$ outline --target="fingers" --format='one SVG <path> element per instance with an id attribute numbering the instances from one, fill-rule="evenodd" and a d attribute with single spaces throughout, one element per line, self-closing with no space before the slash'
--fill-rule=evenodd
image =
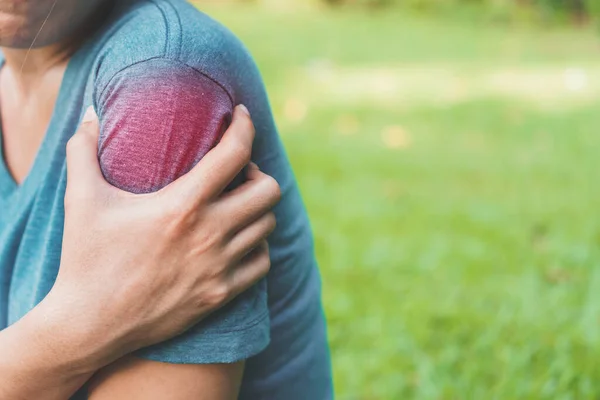
<path id="1" fill-rule="evenodd" d="M 258 165 L 253 162 L 251 162 L 248 166 L 246 170 L 246 176 L 247 180 L 255 180 L 259 178 L 261 173 L 259 168 Z"/>
<path id="2" fill-rule="evenodd" d="M 274 230 L 276 226 L 276 218 L 274 213 L 270 212 L 265 214 L 248 226 L 239 232 L 229 241 L 227 252 L 237 259 L 241 259 L 248 255 L 251 251 L 261 244 Z"/>
<path id="3" fill-rule="evenodd" d="M 227 193 L 220 198 L 215 206 L 216 212 L 228 217 L 223 219 L 223 223 L 235 234 L 265 214 L 278 204 L 281 198 L 281 191 L 278 183 L 270 176 L 262 173 L 255 165 L 251 164 L 248 170 L 248 180 L 239 187 Z"/>
<path id="4" fill-rule="evenodd" d="M 84 116 L 81 124 L 77 132 L 69 141 L 67 145 L 67 179 L 69 190 L 91 191 L 98 187 L 98 184 L 106 184 L 99 165 L 98 156 L 99 121 L 93 107 L 89 107 Z"/>
<path id="5" fill-rule="evenodd" d="M 271 263 L 270 261 L 269 250 L 266 240 L 263 240 L 258 247 L 247 256 L 242 261 L 231 273 L 230 278 L 230 292 L 233 298 L 243 292 L 255 284 L 261 279 L 266 276 L 270 269 Z"/>
<path id="6" fill-rule="evenodd" d="M 235 107 L 232 123 L 223 136 L 219 144 L 214 148 L 187 174 L 177 181 L 168 186 L 168 188 L 184 192 L 187 198 L 196 199 L 200 201 L 209 199 L 219 196 L 224 190 L 250 161 L 255 133 L 254 127 L 247 109 L 243 106 Z"/>

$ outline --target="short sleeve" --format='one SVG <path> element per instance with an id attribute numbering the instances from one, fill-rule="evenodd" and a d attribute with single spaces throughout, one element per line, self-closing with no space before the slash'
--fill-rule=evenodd
<path id="1" fill-rule="evenodd" d="M 104 176 L 111 184 L 133 193 L 146 193 L 158 190 L 187 172 L 218 142 L 230 123 L 234 102 L 228 92 L 214 80 L 186 64 L 162 58 L 155 58 L 129 66 L 115 75 L 106 83 L 98 82 L 94 101 L 101 120 L 101 132 L 99 144 L 99 159 Z M 192 364 L 229 363 L 249 358 L 264 349 L 269 344 L 269 316 L 266 291 L 266 282 L 262 281 L 234 301 L 182 335 L 168 341 L 140 351 L 139 356 L 157 361 Z"/>

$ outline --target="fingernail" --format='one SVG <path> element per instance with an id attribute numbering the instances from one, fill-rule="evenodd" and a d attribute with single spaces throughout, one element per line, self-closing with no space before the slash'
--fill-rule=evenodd
<path id="1" fill-rule="evenodd" d="M 253 169 L 260 170 L 260 169 L 256 163 L 252 162 L 250 162 L 249 167 Z"/>
<path id="2" fill-rule="evenodd" d="M 246 115 L 251 116 L 250 112 L 249 111 L 245 105 L 241 104 L 238 106 L 240 110 L 244 112 Z"/>
<path id="3" fill-rule="evenodd" d="M 82 122 L 92 122 L 96 120 L 97 119 L 97 115 L 95 111 L 93 106 L 89 106 L 91 107 L 88 107 L 84 115 Z"/>

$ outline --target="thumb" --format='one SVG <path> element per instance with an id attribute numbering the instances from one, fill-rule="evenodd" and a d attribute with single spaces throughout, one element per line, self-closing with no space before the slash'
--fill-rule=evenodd
<path id="1" fill-rule="evenodd" d="M 107 185 L 100 168 L 98 157 L 98 141 L 100 128 L 98 118 L 92 106 L 90 106 L 86 111 L 79 129 L 67 144 L 67 185 L 70 192 L 74 191 L 79 192 L 83 195 L 89 195 L 100 186 Z"/>

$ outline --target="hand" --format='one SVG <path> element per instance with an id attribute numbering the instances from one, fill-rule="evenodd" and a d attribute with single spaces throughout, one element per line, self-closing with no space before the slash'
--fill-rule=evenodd
<path id="1" fill-rule="evenodd" d="M 158 192 L 144 195 L 134 195 L 110 186 L 103 178 L 97 161 L 98 123 L 94 113 L 87 115 L 78 133 L 70 140 L 67 150 L 67 188 L 65 198 L 65 223 L 61 264 L 56 283 L 41 307 L 46 318 L 68 322 L 69 339 L 79 348 L 90 347 L 90 357 L 103 366 L 132 351 L 164 340 L 181 333 L 255 283 L 267 274 L 270 264 L 266 238 L 275 228 L 275 218 L 271 210 L 280 199 L 280 189 L 275 180 L 261 172 L 254 164 L 249 165 L 247 182 L 231 192 L 223 191 L 244 167 L 249 164 L 254 131 L 249 115 L 239 107 L 235 111 L 232 124 L 216 147 L 189 173 Z"/>

